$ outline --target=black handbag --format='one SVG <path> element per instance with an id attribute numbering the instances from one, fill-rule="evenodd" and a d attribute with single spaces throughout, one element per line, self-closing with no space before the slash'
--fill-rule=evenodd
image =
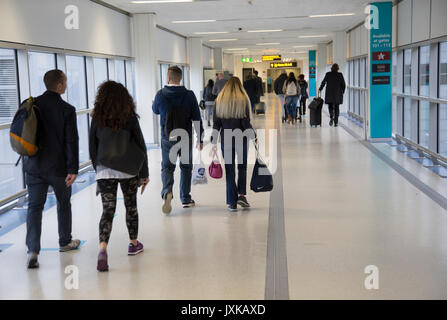
<path id="1" fill-rule="evenodd" d="M 116 131 L 109 127 L 105 127 L 98 130 L 99 145 L 98 146 L 98 158 L 97 156 L 98 163 L 111 169 L 123 172 L 132 175 L 138 175 L 146 158 L 146 154 L 136 143 L 132 137 L 130 132 L 124 129 L 120 129 Z"/>
<path id="2" fill-rule="evenodd" d="M 250 184 L 250 189 L 255 192 L 268 192 L 273 190 L 273 178 L 268 168 L 259 155 L 259 151 L 256 145 L 256 162 L 254 166 Z"/>

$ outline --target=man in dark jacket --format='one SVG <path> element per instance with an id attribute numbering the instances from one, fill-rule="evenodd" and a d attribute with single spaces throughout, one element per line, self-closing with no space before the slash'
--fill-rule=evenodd
<path id="1" fill-rule="evenodd" d="M 283 118 L 284 121 L 285 119 L 285 108 L 284 110 L 285 97 L 283 91 L 282 92 L 285 80 L 286 81 L 288 77 L 287 76 L 286 70 L 282 70 L 281 73 L 281 75 L 275 80 L 274 85 L 274 90 L 275 92 L 278 96 L 280 100 Z"/>
<path id="2" fill-rule="evenodd" d="M 258 71 L 256 70 L 254 70 L 254 78 L 256 82 L 256 103 L 259 103 L 260 101 L 260 97 L 264 95 L 264 92 L 262 78 L 261 79 L 258 75 Z"/>
<path id="3" fill-rule="evenodd" d="M 336 128 L 338 125 L 339 109 L 339 105 L 343 103 L 343 97 L 346 87 L 345 81 L 342 73 L 338 73 L 339 67 L 336 63 L 332 65 L 330 72 L 327 72 L 320 86 L 319 91 L 323 91 L 322 90 L 326 84 L 327 85 L 325 95 L 325 102 L 328 106 L 331 119 L 329 123 L 331 127 L 333 124 Z"/>
<path id="4" fill-rule="evenodd" d="M 257 102 L 257 84 L 256 79 L 252 76 L 251 71 L 248 76 L 246 81 L 244 81 L 243 86 L 250 100 L 252 112 L 254 113 L 255 106 Z"/>
<path id="5" fill-rule="evenodd" d="M 180 197 L 184 208 L 193 207 L 195 203 L 190 194 L 191 189 L 192 167 L 192 147 L 193 141 L 192 128 L 193 120 L 195 130 L 198 137 L 197 146 L 201 151 L 203 147 L 203 125 L 197 100 L 193 92 L 180 85 L 182 77 L 182 72 L 179 67 L 173 66 L 168 69 L 168 84 L 156 94 L 152 108 L 154 113 L 160 115 L 162 160 L 162 178 L 163 188 L 161 194 L 164 201 L 162 209 L 163 213 L 168 214 L 172 211 L 171 202 L 173 197 L 172 190 L 177 157 L 180 156 L 180 167 L 181 171 L 180 190 Z M 170 141 L 165 131 L 168 109 L 173 108 L 181 108 L 183 112 L 176 113 L 185 119 L 175 119 L 185 123 L 185 132 L 188 136 L 188 144 L 185 151 L 185 143 L 179 150 L 175 151 L 175 159 L 170 159 L 171 149 L 174 147 L 178 148 L 177 141 Z"/>
<path id="6" fill-rule="evenodd" d="M 35 268 L 39 266 L 37 257 L 40 251 L 40 245 L 42 213 L 46 200 L 49 185 L 53 188 L 57 201 L 58 226 L 60 251 L 63 252 L 76 249 L 80 244 L 80 240 L 72 240 L 71 186 L 77 177 L 79 166 L 78 141 L 78 134 L 75 108 L 63 100 L 60 95 L 65 92 L 67 85 L 67 78 L 61 70 L 52 70 L 45 73 L 44 80 L 47 91 L 42 95 L 36 98 L 35 103 L 39 109 L 39 128 L 38 132 L 39 150 L 35 156 L 29 157 L 24 157 L 24 168 L 29 199 L 27 218 L 27 229 L 26 242 L 28 249 L 28 268 Z"/>

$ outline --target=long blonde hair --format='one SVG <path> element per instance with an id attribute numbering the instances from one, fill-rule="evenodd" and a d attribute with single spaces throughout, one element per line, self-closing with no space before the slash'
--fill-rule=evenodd
<path id="1" fill-rule="evenodd" d="M 243 87 L 239 78 L 237 77 L 231 77 L 226 83 L 224 87 L 218 96 L 216 100 L 216 114 L 219 118 L 228 119 L 232 118 L 241 119 L 247 117 L 247 116 L 251 118 L 250 105 L 250 101 L 246 92 Z M 248 116 L 247 113 L 247 108 L 248 110 Z"/>

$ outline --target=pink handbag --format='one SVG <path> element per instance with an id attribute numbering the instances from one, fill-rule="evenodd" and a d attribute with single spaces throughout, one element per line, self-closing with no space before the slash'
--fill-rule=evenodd
<path id="1" fill-rule="evenodd" d="M 221 165 L 217 154 L 217 150 L 215 150 L 213 155 L 213 159 L 209 167 L 209 173 L 210 177 L 215 178 L 213 179 L 218 179 L 222 178 L 223 174 L 223 170 Z"/>

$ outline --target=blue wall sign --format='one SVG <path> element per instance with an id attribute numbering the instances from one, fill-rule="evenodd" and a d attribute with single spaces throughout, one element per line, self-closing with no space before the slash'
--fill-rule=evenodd
<path id="1" fill-rule="evenodd" d="M 370 136 L 372 139 L 376 138 L 391 138 L 392 134 L 392 63 L 391 59 L 392 55 L 392 2 L 370 3 L 372 16 L 370 35 Z"/>
<path id="2" fill-rule="evenodd" d="M 309 96 L 313 96 L 312 97 L 316 96 L 316 51 L 314 50 L 310 50 L 309 53 Z"/>

